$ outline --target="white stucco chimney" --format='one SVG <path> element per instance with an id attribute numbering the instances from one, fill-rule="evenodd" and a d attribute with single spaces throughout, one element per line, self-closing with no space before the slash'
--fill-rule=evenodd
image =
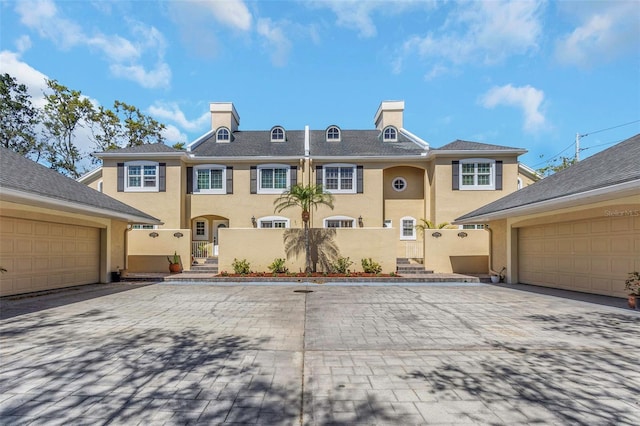
<path id="1" fill-rule="evenodd" d="M 403 128 L 403 121 L 404 101 L 382 101 L 374 117 L 374 122 L 377 130 L 381 130 L 390 125 L 394 126 L 398 129 Z"/>
<path id="2" fill-rule="evenodd" d="M 238 129 L 240 118 L 232 102 L 212 102 L 210 105 L 211 118 L 212 130 L 215 130 L 221 127 L 226 127 L 232 132 L 237 131 Z"/>

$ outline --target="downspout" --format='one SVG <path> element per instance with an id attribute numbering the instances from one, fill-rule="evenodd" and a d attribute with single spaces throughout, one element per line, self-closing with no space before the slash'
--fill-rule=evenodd
<path id="1" fill-rule="evenodd" d="M 132 230 L 132 226 L 131 224 L 127 224 L 127 226 L 124 232 L 124 257 L 123 262 L 124 268 L 123 268 L 125 271 L 128 270 L 128 233 Z"/>
<path id="2" fill-rule="evenodd" d="M 485 228 L 489 233 L 489 237 L 488 258 L 488 272 L 490 273 L 493 271 L 492 267 L 493 247 L 493 243 L 492 245 L 493 238 L 492 229 L 487 225 L 486 224 Z"/>

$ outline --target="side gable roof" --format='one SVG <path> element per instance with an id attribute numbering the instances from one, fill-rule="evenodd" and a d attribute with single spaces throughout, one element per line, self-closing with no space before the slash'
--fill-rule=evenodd
<path id="1" fill-rule="evenodd" d="M 337 157 L 390 156 L 419 156 L 428 151 L 425 147 L 420 145 L 409 138 L 400 131 L 398 133 L 396 142 L 383 141 L 379 130 L 341 130 L 341 138 L 340 142 L 327 142 L 325 131 L 317 131 L 315 130 L 310 132 L 310 152 L 312 156 L 327 157 L 333 156 Z"/>
<path id="2" fill-rule="evenodd" d="M 439 148 L 436 148 L 435 151 L 472 151 L 470 150 L 479 151 L 526 151 L 520 148 L 510 147 L 483 143 L 471 141 L 460 140 L 456 140 Z"/>
<path id="3" fill-rule="evenodd" d="M 8 149 L 0 147 L 0 196 L 9 201 L 14 200 L 33 205 L 45 205 L 56 206 L 58 210 L 75 211 L 100 217 L 109 217 L 139 223 L 160 224 L 161 221 L 143 212 L 110 197 L 59 173 L 24 157 Z"/>
<path id="4" fill-rule="evenodd" d="M 106 151 L 104 152 L 131 153 L 160 153 L 173 152 L 178 153 L 183 151 L 174 148 L 167 145 L 163 143 L 156 143 L 152 144 L 145 144 L 122 148 L 114 150 Z"/>
<path id="5" fill-rule="evenodd" d="M 456 222 L 468 222 L 479 218 L 496 217 L 513 209 L 518 209 L 526 214 L 527 209 L 532 210 L 538 205 L 571 196 L 577 196 L 599 190 L 604 192 L 615 191 L 616 187 L 623 186 L 640 197 L 640 133 L 618 144 L 537 182 L 458 218 Z"/>

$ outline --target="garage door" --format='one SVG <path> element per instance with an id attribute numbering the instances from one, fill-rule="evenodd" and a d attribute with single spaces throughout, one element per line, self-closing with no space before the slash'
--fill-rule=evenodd
<path id="1" fill-rule="evenodd" d="M 625 297 L 624 278 L 630 272 L 637 268 L 640 257 L 640 219 L 632 217 L 604 217 L 604 218 L 558 223 L 519 228 L 518 236 L 519 282 L 606 295 Z"/>
<path id="2" fill-rule="evenodd" d="M 100 260 L 100 230 L 96 228 L 66 224 L 29 220 L 16 218 L 0 217 L 0 234 L 1 245 L 0 258 L 1 266 L 9 271 L 1 276 L 0 295 L 9 295 L 99 282 Z"/>

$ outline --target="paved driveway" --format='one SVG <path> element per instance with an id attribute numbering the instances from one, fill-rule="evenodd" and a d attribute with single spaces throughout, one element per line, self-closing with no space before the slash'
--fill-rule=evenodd
<path id="1" fill-rule="evenodd" d="M 533 424 L 636 425 L 640 423 L 640 312 L 486 285 L 364 286 L 284 286 L 142 285 L 119 284 L 87 287 L 32 298 L 2 300 L 0 390 L 0 424 L 147 424 L 207 424 L 229 423 L 278 425 L 427 424 Z"/>

